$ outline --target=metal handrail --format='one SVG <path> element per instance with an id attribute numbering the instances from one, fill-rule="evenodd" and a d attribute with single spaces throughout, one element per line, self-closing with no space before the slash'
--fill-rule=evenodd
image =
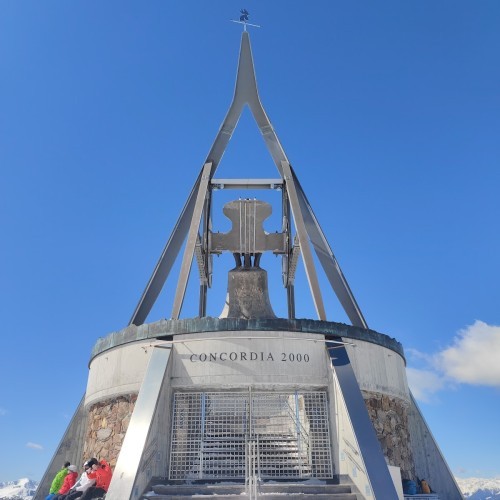
<path id="1" fill-rule="evenodd" d="M 260 476 L 259 444 L 258 439 L 246 439 L 246 457 L 245 464 L 246 476 L 245 480 L 247 493 L 250 500 L 256 500 L 258 497 L 258 484 Z"/>
<path id="2" fill-rule="evenodd" d="M 306 429 L 301 421 L 297 419 L 296 414 L 295 416 L 295 411 L 290 405 L 287 401 L 286 403 L 286 407 L 288 411 L 288 416 L 290 416 L 295 426 L 299 426 L 305 437 L 307 437 L 308 441 L 310 440 L 310 434 Z"/>

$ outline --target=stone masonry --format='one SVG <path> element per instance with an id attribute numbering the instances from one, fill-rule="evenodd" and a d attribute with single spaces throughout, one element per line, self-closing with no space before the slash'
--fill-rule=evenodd
<path id="1" fill-rule="evenodd" d="M 387 458 L 389 465 L 400 467 L 401 473 L 403 479 L 413 479 L 415 476 L 415 468 L 411 448 L 408 420 L 408 403 L 399 398 L 367 391 L 362 391 L 369 415 L 375 429 L 384 454 Z"/>
<path id="2" fill-rule="evenodd" d="M 132 394 L 128 395 L 123 395 L 96 403 L 89 408 L 87 432 L 84 447 L 84 460 L 94 457 L 100 460 L 104 459 L 114 468 L 128 427 L 137 398 L 137 394 Z"/>

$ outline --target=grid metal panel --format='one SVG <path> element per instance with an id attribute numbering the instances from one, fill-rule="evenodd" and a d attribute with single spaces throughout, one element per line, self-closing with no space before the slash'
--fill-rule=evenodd
<path id="1" fill-rule="evenodd" d="M 261 478 L 327 478 L 332 476 L 332 467 L 329 430 L 327 397 L 325 392 L 289 393 L 235 393 L 223 393 L 210 392 L 206 393 L 174 393 L 169 479 L 220 479 L 243 478 L 248 477 L 247 444 L 253 442 L 255 446 L 258 473 Z"/>
<path id="2" fill-rule="evenodd" d="M 303 394 L 304 412 L 308 426 L 310 462 L 311 468 L 311 477 L 331 477 L 332 473 L 332 466 L 329 427 L 328 414 L 328 404 L 326 392 L 310 392 Z"/>
<path id="3" fill-rule="evenodd" d="M 234 478 L 245 477 L 245 438 L 248 433 L 248 397 L 241 393 L 206 393 L 204 399 L 205 405 L 204 428 L 202 448 L 203 455 L 200 476 L 204 478 Z"/>
<path id="4" fill-rule="evenodd" d="M 185 479 L 199 477 L 199 464 L 202 439 L 202 393 L 176 393 L 174 397 L 171 442 L 170 469 L 170 479 Z"/>

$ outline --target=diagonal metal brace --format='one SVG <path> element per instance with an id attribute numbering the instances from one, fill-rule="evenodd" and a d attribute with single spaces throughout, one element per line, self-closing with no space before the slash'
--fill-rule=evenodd
<path id="1" fill-rule="evenodd" d="M 198 192 L 202 175 L 201 171 L 195 182 L 180 216 L 160 257 L 131 318 L 129 324 L 138 326 L 143 324 L 157 299 L 167 279 L 184 241 L 188 231 L 196 200 L 196 193 Z"/>
<path id="2" fill-rule="evenodd" d="M 307 232 L 297 194 L 294 177 L 292 175 L 290 164 L 286 161 L 282 161 L 281 164 L 286 184 L 286 188 L 298 236 L 306 274 L 316 310 L 319 320 L 326 320 L 326 314 L 320 289 L 317 275 L 310 246 Z"/>
<path id="3" fill-rule="evenodd" d="M 204 166 L 202 173 L 195 204 L 192 216 L 179 277 L 174 302 L 171 319 L 178 319 L 181 311 L 191 267 L 194 255 L 195 247 L 198 237 L 198 233 L 202 217 L 204 204 L 207 194 L 207 189 L 210 182 L 212 163 L 208 161 Z"/>
<path id="4" fill-rule="evenodd" d="M 366 470 L 375 498 L 381 500 L 398 500 L 398 496 L 382 451 L 364 401 L 362 393 L 356 378 L 345 346 L 331 343 L 327 341 L 326 345 L 346 406 Z M 344 341 L 341 337 L 337 340 Z"/>
<path id="5" fill-rule="evenodd" d="M 291 173 L 295 182 L 299 204 L 303 215 L 307 233 L 328 279 L 344 310 L 354 326 L 365 328 L 369 327 L 359 307 L 335 256 L 323 232 L 308 200 L 292 167 L 290 167 Z"/>

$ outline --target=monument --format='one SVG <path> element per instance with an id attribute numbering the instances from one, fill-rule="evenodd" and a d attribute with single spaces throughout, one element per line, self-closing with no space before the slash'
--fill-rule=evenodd
<path id="1" fill-rule="evenodd" d="M 408 388 L 403 347 L 393 337 L 370 330 L 294 170 L 260 101 L 247 25 L 248 11 L 242 12 L 243 31 L 233 100 L 178 220 L 127 327 L 98 340 L 91 355 L 87 390 L 41 483 L 36 499 L 44 498 L 45 487 L 63 458 L 77 463 L 91 457 L 105 458 L 115 469 L 106 499 L 179 498 L 208 495 L 212 498 L 280 498 L 284 495 L 330 499 L 370 499 L 389 500 L 402 498 L 401 481 L 425 477 L 438 495 L 425 497 L 453 500 L 463 497 Z M 249 107 L 277 170 L 276 179 L 220 179 L 214 175 L 245 106 Z M 227 297 L 219 317 L 206 316 L 207 298 L 213 279 L 212 256 L 228 252 L 234 257 L 234 267 L 227 275 Z M 261 266 L 261 256 L 268 251 L 281 258 L 283 287 L 288 310 L 287 318 L 277 318 L 269 298 L 267 273 Z M 147 324 L 146 320 L 183 248 L 182 259 L 170 318 Z M 295 271 L 301 258 L 317 316 L 316 320 L 295 318 Z M 323 271 L 352 325 L 328 322 L 317 271 Z M 199 317 L 180 318 L 191 266 L 199 271 L 199 295 L 188 299 L 199 301 Z M 213 200 L 220 190 L 235 191 L 235 200 L 224 205 L 223 213 L 231 222 L 231 230 L 223 233 L 217 231 L 218 214 L 213 213 Z M 277 197 L 275 205 L 245 196 L 248 191 L 269 190 Z M 262 225 L 275 209 L 279 210 L 282 224 L 269 234 Z M 316 268 L 314 252 L 321 267 Z"/>

